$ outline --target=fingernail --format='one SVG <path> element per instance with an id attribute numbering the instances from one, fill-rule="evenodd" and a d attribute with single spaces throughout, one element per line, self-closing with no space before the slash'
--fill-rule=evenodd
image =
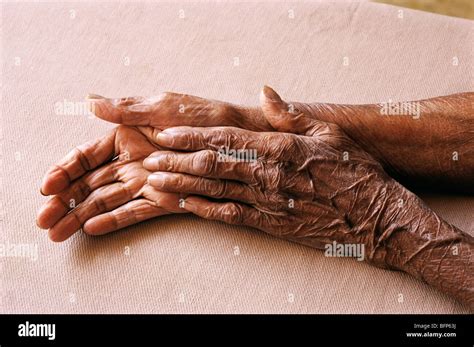
<path id="1" fill-rule="evenodd" d="M 157 140 L 158 144 L 165 146 L 172 146 L 173 136 L 163 132 L 159 132 L 156 137 L 156 142 Z"/>
<path id="2" fill-rule="evenodd" d="M 148 176 L 148 182 L 152 185 L 156 186 L 160 186 L 160 187 L 164 185 L 164 181 L 165 175 L 164 175 L 160 173 L 155 173 Z"/>
<path id="3" fill-rule="evenodd" d="M 86 98 L 86 99 L 91 100 L 96 100 L 105 99 L 105 97 L 95 94 L 88 94 Z"/>

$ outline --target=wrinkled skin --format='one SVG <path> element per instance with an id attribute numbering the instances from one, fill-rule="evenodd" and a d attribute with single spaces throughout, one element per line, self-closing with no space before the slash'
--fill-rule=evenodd
<path id="1" fill-rule="evenodd" d="M 178 193 L 185 198 L 184 210 L 205 218 L 252 226 L 276 236 L 318 248 L 332 242 L 365 244 L 365 259 L 377 266 L 405 271 L 466 303 L 474 310 L 474 286 L 472 254 L 474 247 L 473 238 L 442 220 L 414 195 L 387 175 L 382 168 L 379 153 L 369 153 L 356 141 L 334 124 L 321 121 L 307 105 L 285 102 L 270 88 L 263 89 L 261 110 L 247 109 L 220 102 L 171 93 L 150 99 L 141 98 L 105 99 L 96 96 L 92 98 L 95 114 L 107 120 L 142 127 L 136 128 L 120 127 L 119 142 L 135 149 L 134 142 L 144 144 L 131 161 L 119 163 L 125 173 L 120 178 L 126 182 L 135 181 L 131 194 L 113 193 L 124 207 L 113 210 L 118 203 L 102 204 L 93 201 L 108 196 L 98 187 L 108 183 L 92 184 L 95 190 L 82 205 L 91 207 L 76 211 L 64 217 L 66 207 L 57 201 L 48 203 L 39 214 L 38 225 L 50 229 L 50 237 L 59 242 L 72 234 L 80 225 L 84 225 L 84 231 L 93 234 L 105 233 L 162 214 L 184 211 L 178 207 Z M 114 149 L 100 150 L 108 140 L 80 148 L 88 158 L 88 164 L 73 154 L 64 159 L 60 165 L 63 169 L 54 169 L 48 174 L 42 187 L 43 193 L 60 195 L 64 199 L 73 186 L 66 177 L 80 181 L 108 175 L 100 174 L 100 164 L 111 165 L 111 158 L 122 151 L 120 145 Z M 257 149 L 257 162 L 237 162 L 220 157 L 217 151 L 223 146 L 233 149 Z M 408 167 L 424 174 L 430 171 L 429 165 L 419 166 Z M 139 200 L 148 213 L 138 213 L 134 202 Z M 98 205 L 113 212 L 94 218 L 98 213 Z M 471 171 L 455 172 L 453 177 L 469 177 Z M 169 128 L 176 125 L 204 126 L 209 128 Z M 462 153 L 469 153 L 470 143 L 465 141 Z M 153 142 L 169 150 L 157 151 Z M 126 198 L 133 199 L 140 196 L 145 198 L 126 203 Z M 140 160 L 153 152 L 150 157 L 141 165 Z M 156 171 L 146 183 L 146 176 L 152 171 Z"/>
<path id="2" fill-rule="evenodd" d="M 387 175 L 380 164 L 342 132 L 337 126 L 313 119 L 299 109 L 292 108 L 268 87 L 262 96 L 262 108 L 269 123 L 276 128 L 291 125 L 296 128 L 303 123 L 305 127 L 298 130 L 306 135 L 270 132 L 255 132 L 229 127 L 178 127 L 165 130 L 156 137 L 157 143 L 172 150 L 153 153 L 143 164 L 147 169 L 155 172 L 148 180 L 157 190 L 191 195 L 185 199 L 184 209 L 204 218 L 217 220 L 232 224 L 251 226 L 281 238 L 318 248 L 335 241 L 339 243 L 361 244 L 365 245 L 365 259 L 379 267 L 403 270 L 474 307 L 474 286 L 472 254 L 474 250 L 474 239 L 441 219 L 413 194 Z M 257 161 L 237 161 L 218 153 L 222 148 L 256 150 Z"/>
<path id="3" fill-rule="evenodd" d="M 134 126 L 150 126 L 157 129 L 164 129 L 175 126 L 233 126 L 256 131 L 270 131 L 274 130 L 266 120 L 259 108 L 245 107 L 215 100 L 206 99 L 190 95 L 168 92 L 152 97 L 131 97 L 112 99 L 103 97 L 98 95 L 90 94 L 87 99 L 91 105 L 91 110 L 97 117 L 113 123 Z"/>
<path id="4" fill-rule="evenodd" d="M 49 229 L 49 236 L 54 241 L 63 241 L 82 228 L 88 234 L 97 235 L 104 234 L 161 215 L 184 212 L 178 205 L 179 196 L 172 194 L 160 192 L 152 188 L 147 182 L 147 176 L 151 173 L 142 167 L 143 159 L 160 148 L 148 140 L 154 130 L 150 128 L 118 126 L 101 139 L 84 144 L 71 151 L 61 162 L 51 168 L 44 178 L 41 190 L 44 195 L 52 195 L 49 201 L 44 204 L 38 213 L 37 222 L 38 226 L 44 229 Z"/>
<path id="5" fill-rule="evenodd" d="M 291 108 L 274 92 L 268 87 L 263 96 L 262 108 L 266 111 L 268 122 L 276 128 L 289 127 L 300 130 L 305 136 L 273 132 L 254 132 L 232 127 L 180 127 L 170 128 L 158 134 L 155 141 L 162 146 L 181 152 L 161 151 L 153 153 L 144 163 L 145 168 L 155 172 L 148 180 L 159 191 L 184 193 L 236 201 L 244 203 L 203 201 L 202 197 L 188 197 L 184 208 L 207 219 L 216 219 L 233 224 L 245 224 L 278 236 L 320 248 L 334 240 L 341 242 L 366 243 L 377 236 L 375 224 L 385 210 L 387 201 L 396 202 L 400 197 L 400 186 L 386 175 L 380 164 L 344 134 L 337 125 L 314 120 L 301 122 L 305 117 L 299 109 Z M 248 162 L 233 160 L 217 153 L 224 148 L 255 150 L 258 156 L 257 160 Z M 375 256 L 376 247 L 372 244 L 371 259 Z M 303 122 L 304 128 L 298 127 Z"/>
<path id="6" fill-rule="evenodd" d="M 311 126 L 312 120 L 319 120 L 337 125 L 363 149 L 374 157 L 390 175 L 406 185 L 417 187 L 428 187 L 432 190 L 444 190 L 474 193 L 474 92 L 468 92 L 422 100 L 407 102 L 419 106 L 419 117 L 393 115 L 389 116 L 380 115 L 382 104 L 350 105 L 339 104 L 290 102 L 289 105 L 304 112 L 307 117 L 298 117 L 280 124 L 270 124 L 260 107 L 248 107 L 176 93 L 164 93 L 155 97 L 136 97 L 117 99 L 108 99 L 94 95 L 90 99 L 94 107 L 94 112 L 98 117 L 111 122 L 134 126 L 141 125 L 148 125 L 158 129 L 163 129 L 175 126 L 232 126 L 255 131 L 277 131 L 303 134 Z M 453 153 L 457 153 L 459 160 L 453 161 Z"/>
<path id="7" fill-rule="evenodd" d="M 365 243 L 370 230 L 365 230 L 381 212 L 385 202 L 392 193 L 386 184 L 389 180 L 379 164 L 363 151 L 335 126 L 321 123 L 312 136 L 300 136 L 291 134 L 260 132 L 252 132 L 233 127 L 199 128 L 170 128 L 156 138 L 159 143 L 174 150 L 194 152 L 186 153 L 161 151 L 153 153 L 143 164 L 149 171 L 162 171 L 151 176 L 149 181 L 158 191 L 181 192 L 241 202 L 245 204 L 229 202 L 223 204 L 192 197 L 186 199 L 185 208 L 207 219 L 217 219 L 233 224 L 252 226 L 276 236 L 297 241 L 320 248 L 334 240 L 342 242 Z M 231 157 L 220 156 L 218 150 L 226 147 L 234 149 L 243 148 L 256 151 L 258 159 L 252 162 L 233 161 Z M 174 134 L 169 142 L 163 134 Z M 344 150 L 350 159 L 344 160 Z"/>

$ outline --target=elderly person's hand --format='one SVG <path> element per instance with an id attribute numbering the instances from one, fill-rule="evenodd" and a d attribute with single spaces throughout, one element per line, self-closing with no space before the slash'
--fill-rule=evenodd
<path id="1" fill-rule="evenodd" d="M 232 127 L 197 128 L 193 127 L 170 128 L 158 134 L 155 139 L 158 144 L 171 150 L 155 152 L 144 161 L 145 169 L 156 172 L 149 177 L 149 183 L 160 191 L 173 193 L 190 194 L 185 200 L 184 208 L 201 217 L 234 224 L 251 226 L 278 237 L 318 248 L 324 248 L 333 242 L 365 245 L 365 259 L 377 266 L 403 270 L 470 304 L 474 304 L 471 254 L 474 250 L 473 238 L 443 221 L 413 194 L 387 175 L 379 163 L 350 139 L 335 125 L 316 120 L 300 110 L 290 107 L 273 90 L 266 88 L 262 97 L 262 108 L 268 122 L 276 128 L 286 127 L 296 129 L 305 135 L 270 132 L 254 132 Z"/>
<path id="2" fill-rule="evenodd" d="M 216 101 L 169 93 L 156 99 L 132 98 L 114 100 L 92 97 L 93 110 L 102 118 L 135 126 L 120 126 L 104 137 L 78 147 L 48 172 L 42 185 L 42 194 L 54 196 L 40 210 L 37 221 L 39 226 L 49 230 L 50 238 L 56 241 L 65 240 L 81 227 L 89 234 L 100 235 L 162 214 L 190 212 L 205 218 L 255 227 L 276 236 L 321 249 L 332 242 L 364 245 L 365 259 L 378 266 L 402 270 L 469 304 L 474 310 L 473 238 L 441 219 L 414 195 L 386 174 L 381 165 L 403 172 L 409 177 L 426 179 L 433 169 L 435 178 L 458 182 L 465 189 L 473 185 L 468 182 L 474 167 L 466 154 L 472 150 L 473 143 L 463 134 L 471 132 L 472 124 L 472 92 L 426 101 L 422 108 L 433 111 L 423 124 L 413 125 L 423 136 L 413 141 L 409 135 L 412 125 L 407 120 L 382 120 L 372 104 L 355 108 L 341 105 L 285 103 L 271 88 L 263 89 L 261 109 L 245 108 Z M 457 136 L 426 152 L 416 151 L 413 160 L 397 151 L 406 147 L 422 149 L 429 144 L 423 131 L 426 126 L 435 130 L 431 137 L 440 135 L 438 129 L 447 121 Z M 463 159 L 463 165 L 454 166 L 443 161 L 453 148 Z M 410 142 L 408 146 L 400 147 L 400 138 L 384 142 L 382 136 L 390 137 L 392 131 Z M 452 108 L 437 105 L 448 105 L 457 100 L 456 116 L 452 122 L 445 119 Z M 332 114 L 345 128 L 320 120 Z M 204 126 L 209 128 L 169 128 L 174 125 Z M 433 166 L 427 159 L 436 154 L 438 165 Z M 361 121 L 360 114 L 369 114 L 369 122 Z M 361 135 L 361 129 L 370 129 L 369 136 Z M 381 140 L 382 145 L 366 150 L 376 144 L 375 138 Z M 187 197 L 183 206 L 180 196 Z M 158 144 L 169 149 L 165 152 Z M 158 171 L 147 178 L 151 171 Z M 392 142 L 397 146 L 387 147 Z"/>
<path id="3" fill-rule="evenodd" d="M 419 186 L 428 186 L 434 189 L 442 189 L 474 192 L 474 153 L 474 92 L 456 94 L 417 101 L 392 102 L 379 104 L 353 105 L 333 104 L 318 102 L 314 103 L 292 102 L 286 103 L 289 109 L 303 112 L 306 117 L 295 117 L 293 121 L 269 124 L 260 107 L 249 107 L 177 93 L 164 93 L 156 97 L 134 97 L 118 99 L 108 99 L 97 96 L 89 97 L 93 112 L 100 118 L 111 122 L 134 126 L 148 125 L 160 130 L 175 126 L 198 126 L 202 127 L 223 126 L 232 126 L 254 131 L 276 131 L 303 134 L 315 119 L 337 125 L 363 149 L 374 157 L 390 175 L 407 184 Z"/>
<path id="4" fill-rule="evenodd" d="M 281 128 L 282 123 L 291 123 L 296 130 L 304 120 L 304 136 L 287 133 L 269 132 L 255 132 L 233 127 L 178 127 L 166 129 L 154 138 L 158 144 L 173 151 L 160 150 L 150 155 L 144 162 L 144 168 L 156 172 L 147 179 L 158 191 L 193 194 L 185 199 L 185 209 L 205 218 L 220 220 L 228 223 L 251 226 L 277 236 L 320 248 L 332 241 L 356 243 L 364 243 L 381 237 L 390 220 L 399 210 L 396 203 L 400 198 L 415 199 L 384 172 L 380 164 L 345 135 L 336 125 L 314 120 L 306 122 L 305 115 L 296 109 L 291 109 L 270 89 L 265 89 L 263 108 L 268 116 L 268 122 Z M 369 250 L 370 259 L 385 259 L 386 253 L 382 246 L 374 242 Z M 206 199 L 205 197 L 224 199 L 225 202 Z"/>
<path id="5" fill-rule="evenodd" d="M 101 119 L 114 123 L 133 126 L 150 126 L 160 130 L 175 126 L 233 126 L 256 131 L 274 131 L 265 119 L 260 107 L 247 107 L 216 100 L 202 98 L 195 96 L 170 92 L 166 92 L 152 97 L 144 97 L 106 98 L 98 95 L 90 94 L 87 98 L 92 112 Z"/>
<path id="6" fill-rule="evenodd" d="M 81 228 L 88 234 L 97 235 L 104 234 L 163 214 L 187 212 L 179 207 L 179 199 L 177 195 L 155 191 L 147 182 L 147 176 L 151 173 L 143 168 L 142 161 L 151 153 L 160 148 L 148 140 L 156 130 L 145 127 L 118 126 L 102 138 L 79 146 L 57 164 L 51 168 L 44 178 L 41 190 L 43 195 L 53 195 L 42 207 L 38 213 L 37 220 L 38 227 L 49 230 L 49 236 L 54 241 L 64 241 Z"/>

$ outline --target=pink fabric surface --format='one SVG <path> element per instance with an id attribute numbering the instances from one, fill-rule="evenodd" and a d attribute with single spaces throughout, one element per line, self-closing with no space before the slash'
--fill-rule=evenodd
<path id="1" fill-rule="evenodd" d="M 80 233 L 62 244 L 53 244 L 35 224 L 35 212 L 46 199 L 39 194 L 39 185 L 46 170 L 76 145 L 97 137 L 113 126 L 84 115 L 60 115 L 55 109 L 57 103 L 82 101 L 88 92 L 111 96 L 152 95 L 169 90 L 251 105 L 257 104 L 259 90 L 265 84 L 272 86 L 286 99 L 343 103 L 366 103 L 424 98 L 473 90 L 473 23 L 469 21 L 370 3 L 250 3 L 222 4 L 91 3 L 3 4 L 2 9 L 2 99 L 0 243 L 37 247 L 37 257 L 0 257 L 0 313 L 90 313 L 253 312 L 342 313 L 467 313 L 468 308 L 405 274 L 378 269 L 354 260 L 326 258 L 322 252 L 273 238 L 249 228 L 230 226 L 185 215 L 162 217 L 97 239 Z M 474 199 L 470 197 L 429 195 L 424 197 L 426 202 L 447 220 L 467 232 L 474 233 Z"/>

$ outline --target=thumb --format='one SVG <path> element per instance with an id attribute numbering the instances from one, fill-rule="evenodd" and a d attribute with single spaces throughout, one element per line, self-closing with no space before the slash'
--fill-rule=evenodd
<path id="1" fill-rule="evenodd" d="M 273 89 L 268 86 L 264 86 L 260 95 L 260 102 L 262 110 L 266 119 L 274 129 L 280 132 L 284 132 L 310 136 L 320 129 L 327 126 L 325 123 L 314 118 L 310 115 L 306 113 L 299 107 L 296 104 L 284 102 L 281 98 Z"/>
<path id="2" fill-rule="evenodd" d="M 150 122 L 150 105 L 143 101 L 147 100 L 143 97 L 110 98 L 106 98 L 102 96 L 93 94 L 89 94 L 86 98 L 90 112 L 91 112 L 97 117 L 109 122 L 133 126 L 147 126 Z"/>

